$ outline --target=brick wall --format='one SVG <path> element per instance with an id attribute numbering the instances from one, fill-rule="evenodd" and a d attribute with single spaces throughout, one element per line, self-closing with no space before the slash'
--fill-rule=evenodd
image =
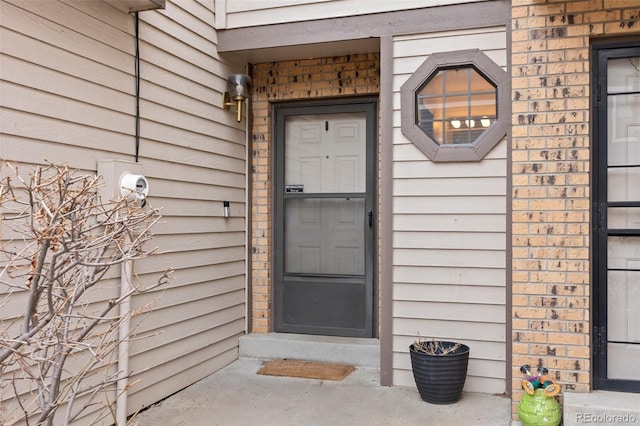
<path id="1" fill-rule="evenodd" d="M 590 38 L 640 34 L 640 0 L 592 0 L 586 1 L 512 0 L 512 131 L 513 259 L 512 316 L 514 413 L 522 394 L 520 365 L 542 363 L 554 373 L 565 389 L 586 392 L 591 388 L 590 333 L 590 141 Z"/>
<path id="2" fill-rule="evenodd" d="M 253 120 L 252 137 L 252 180 L 251 196 L 252 202 L 251 223 L 252 235 L 251 248 L 252 252 L 251 267 L 252 280 L 251 284 L 252 298 L 251 315 L 253 332 L 262 333 L 272 331 L 272 249 L 273 245 L 272 222 L 272 161 L 271 102 L 375 94 L 379 93 L 379 55 L 372 53 L 323 58 L 264 63 L 254 65 L 252 78 L 253 82 L 252 107 Z"/>

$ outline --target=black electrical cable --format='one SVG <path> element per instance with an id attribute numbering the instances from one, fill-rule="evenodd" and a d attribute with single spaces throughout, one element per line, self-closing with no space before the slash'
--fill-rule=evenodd
<path id="1" fill-rule="evenodd" d="M 137 163 L 139 159 L 140 133 L 140 63 L 139 40 L 139 20 L 138 11 L 135 14 L 135 37 L 136 41 L 135 46 L 135 87 L 136 105 L 135 128 L 135 162 Z"/>

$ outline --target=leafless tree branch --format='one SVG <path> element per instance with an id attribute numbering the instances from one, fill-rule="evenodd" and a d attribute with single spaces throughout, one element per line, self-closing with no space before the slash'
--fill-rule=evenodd
<path id="1" fill-rule="evenodd" d="M 113 201 L 97 200 L 100 178 L 78 174 L 65 165 L 52 164 L 36 168 L 29 179 L 23 178 L 16 167 L 4 164 L 13 173 L 0 181 L 0 224 L 15 238 L 0 240 L 0 307 L 19 298 L 25 301 L 23 316 L 0 317 L 0 387 L 2 403 L 11 402 L 11 410 L 0 411 L 0 424 L 8 425 L 18 422 L 41 425 L 66 424 L 91 411 L 97 420 L 113 416 L 114 388 L 119 375 L 114 366 L 114 352 L 122 341 L 118 334 L 119 325 L 128 318 L 117 309 L 123 301 L 135 294 L 153 290 L 167 283 L 173 270 L 167 269 L 154 284 L 131 286 L 109 300 L 99 300 L 93 290 L 99 289 L 111 267 L 153 255 L 158 250 L 145 247 L 153 237 L 151 230 L 160 220 L 159 212 L 149 207 L 141 208 L 125 198 Z M 12 395 L 8 400 L 5 393 L 10 388 Z M 125 315 L 138 315 L 137 311 Z"/>

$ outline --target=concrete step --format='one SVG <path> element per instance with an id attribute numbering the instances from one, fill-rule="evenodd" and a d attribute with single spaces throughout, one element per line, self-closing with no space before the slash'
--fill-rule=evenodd
<path id="1" fill-rule="evenodd" d="M 569 426 L 589 424 L 606 425 L 640 424 L 640 394 L 634 393 L 596 391 L 591 393 L 563 392 L 563 426 Z"/>
<path id="2" fill-rule="evenodd" d="M 290 359 L 351 364 L 360 367 L 379 368 L 380 362 L 380 345 L 378 339 L 368 338 L 352 338 L 328 336 L 306 335 L 286 333 L 251 333 L 241 337 L 239 350 L 241 358 L 274 359 Z"/>

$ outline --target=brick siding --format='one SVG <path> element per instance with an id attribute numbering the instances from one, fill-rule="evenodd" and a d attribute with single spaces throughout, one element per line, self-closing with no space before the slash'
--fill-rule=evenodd
<path id="1" fill-rule="evenodd" d="M 379 94 L 379 54 L 373 53 L 311 59 L 306 59 L 254 64 L 252 77 L 253 83 L 252 106 L 253 119 L 252 136 L 252 177 L 251 198 L 252 202 L 251 223 L 252 238 L 251 243 L 251 287 L 252 295 L 251 318 L 252 331 L 258 333 L 273 331 L 272 304 L 273 299 L 272 264 L 273 235 L 272 230 L 272 179 L 273 175 L 272 162 L 271 102 Z"/>
<path id="2" fill-rule="evenodd" d="M 590 247 L 590 38 L 609 36 L 638 35 L 640 31 L 640 0 L 592 0 L 586 1 L 512 0 L 512 197 L 512 253 L 513 257 L 512 290 L 512 325 L 513 413 L 522 395 L 520 365 L 528 363 L 534 366 L 541 363 L 554 373 L 564 389 L 587 392 L 591 387 L 590 332 L 590 298 L 591 292 Z"/>

